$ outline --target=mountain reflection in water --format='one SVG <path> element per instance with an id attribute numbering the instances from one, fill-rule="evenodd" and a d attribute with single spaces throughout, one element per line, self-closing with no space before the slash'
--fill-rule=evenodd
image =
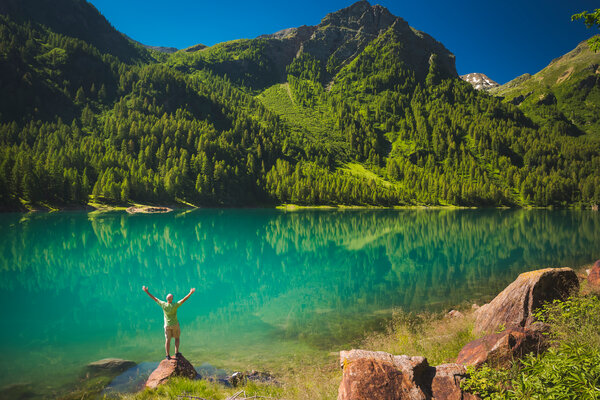
<path id="1" fill-rule="evenodd" d="M 600 246 L 600 213 L 585 211 L 507 210 L 369 210 L 284 212 L 276 210 L 250 209 L 208 210 L 151 215 L 71 212 L 44 214 L 0 214 L 0 290 L 5 302 L 1 333 L 0 385 L 25 380 L 60 382 L 77 373 L 83 364 L 105 357 L 129 358 L 139 362 L 162 358 L 162 312 L 140 289 L 145 283 L 157 297 L 164 298 L 170 291 L 178 300 L 193 286 L 198 290 L 178 312 L 182 327 L 182 350 L 189 359 L 228 368 L 263 365 L 295 355 L 325 352 L 348 344 L 366 331 L 377 328 L 395 307 L 408 311 L 439 310 L 467 301 L 483 301 L 496 293 L 523 271 L 549 266 L 573 266 L 593 261 Z M 48 366 L 41 371 L 30 366 L 36 363 Z"/>

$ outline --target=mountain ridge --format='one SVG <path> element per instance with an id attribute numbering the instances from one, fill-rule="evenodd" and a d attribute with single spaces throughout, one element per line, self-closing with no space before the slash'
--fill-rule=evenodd
<path id="1" fill-rule="evenodd" d="M 147 49 L 156 51 L 162 53 L 171 54 L 179 50 L 180 49 L 178 49 L 174 47 L 162 46 L 157 46 L 147 45 L 135 40 L 124 33 L 122 33 L 127 39 L 133 42 L 138 45 L 142 46 Z"/>
<path id="2" fill-rule="evenodd" d="M 285 82 L 287 75 L 287 67 L 297 58 L 304 54 L 315 60 L 319 65 L 320 82 L 325 85 L 333 80 L 336 74 L 358 56 L 365 49 L 367 45 L 390 29 L 398 33 L 406 47 L 402 51 L 401 60 L 416 72 L 419 79 L 425 79 L 432 53 L 437 55 L 439 67 L 448 76 L 457 76 L 454 55 L 441 44 L 429 35 L 410 27 L 406 21 L 391 14 L 386 8 L 379 5 L 371 6 L 368 1 L 362 0 L 340 10 L 327 14 L 318 25 L 289 28 L 270 34 L 261 35 L 254 39 L 244 39 L 220 43 L 202 50 L 202 55 L 198 55 L 199 59 L 186 64 L 194 68 L 207 66 L 206 60 L 214 59 L 214 53 L 222 53 L 224 60 L 214 67 L 215 72 L 230 76 L 247 72 L 251 74 L 260 71 L 265 74 L 272 74 L 273 80 L 249 84 L 253 89 L 261 89 L 270 84 Z M 261 52 L 263 59 L 259 61 L 260 67 L 256 67 L 254 59 L 228 57 L 228 53 L 254 47 L 262 47 Z"/>
<path id="3" fill-rule="evenodd" d="M 581 42 L 571 51 L 554 59 L 545 67 L 533 75 L 525 74 L 505 84 L 490 90 L 490 94 L 504 98 L 506 102 L 517 105 L 535 120 L 551 123 L 556 122 L 561 122 L 574 134 L 579 134 L 583 132 L 590 134 L 600 134 L 600 53 L 595 53 L 590 50 L 587 40 Z"/>
<path id="4" fill-rule="evenodd" d="M 295 203 L 300 205 L 582 207 L 600 203 L 600 177 L 596 177 L 600 162 L 599 134 L 581 134 L 587 123 L 595 123 L 595 116 L 561 111 L 563 103 L 574 109 L 587 100 L 597 105 L 595 74 L 573 72 L 559 87 L 569 87 L 570 101 L 559 91 L 525 100 L 521 106 L 476 90 L 457 76 L 453 55 L 433 37 L 410 27 L 406 21 L 364 1 L 325 16 L 319 25 L 284 30 L 267 37 L 230 41 L 207 47 L 199 45 L 170 54 L 159 54 L 129 41 L 83 0 L 60 0 L 44 25 L 37 15 L 0 14 L 0 89 L 7 94 L 0 99 L 0 207 L 9 208 L 96 203 L 125 204 L 132 201 L 170 205 L 178 201 L 201 206 L 239 206 Z M 80 21 L 70 32 L 52 30 L 64 18 Z M 26 0 L 24 11 L 33 5 L 50 6 L 49 0 Z M 88 42 L 86 27 L 95 27 L 101 33 Z M 122 49 L 110 47 L 113 43 L 125 45 Z"/>
<path id="5" fill-rule="evenodd" d="M 111 54 L 128 63 L 145 62 L 151 61 L 151 57 L 129 40 L 127 36 L 116 30 L 100 12 L 90 2 L 75 0 L 3 0 L 0 4 L 0 14 L 9 16 L 16 21 L 27 22 L 43 25 L 60 34 L 80 39 L 96 47 L 100 52 Z"/>

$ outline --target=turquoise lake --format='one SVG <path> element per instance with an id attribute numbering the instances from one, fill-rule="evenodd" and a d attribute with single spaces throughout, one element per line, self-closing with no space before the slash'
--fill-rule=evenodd
<path id="1" fill-rule="evenodd" d="M 159 361 L 163 356 L 162 310 L 141 291 L 144 284 L 160 299 L 172 292 L 178 301 L 194 286 L 197 291 L 178 311 L 182 332 L 181 352 L 196 364 L 207 362 L 224 369 L 275 368 L 300 357 L 327 357 L 329 353 L 356 342 L 364 333 L 380 327 L 396 308 L 407 311 L 444 310 L 461 303 L 487 301 L 524 271 L 550 266 L 577 266 L 589 263 L 600 257 L 600 213 L 589 211 L 509 210 L 352 210 L 340 211 L 306 210 L 291 212 L 269 209 L 198 210 L 156 215 L 129 215 L 123 212 L 96 213 L 74 212 L 19 214 L 0 214 L 0 292 L 2 296 L 0 386 L 21 382 L 34 382 L 51 391 L 75 378 L 87 363 L 110 356 L 141 361 Z"/>

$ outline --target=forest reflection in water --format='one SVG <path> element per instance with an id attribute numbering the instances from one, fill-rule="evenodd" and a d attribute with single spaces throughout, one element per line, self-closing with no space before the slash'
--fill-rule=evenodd
<path id="1" fill-rule="evenodd" d="M 2 320 L 1 347 L 6 359 L 19 358 L 17 362 L 0 361 L 0 384 L 10 383 L 16 373 L 23 374 L 34 359 L 63 368 L 46 374 L 64 375 L 93 360 L 111 355 L 142 361 L 161 357 L 161 312 L 140 290 L 144 283 L 160 298 L 171 292 L 179 299 L 193 286 L 198 291 L 179 312 L 188 356 L 229 367 L 263 361 L 267 357 L 285 357 L 291 354 L 339 348 L 376 326 L 396 307 L 408 311 L 439 310 L 467 301 L 481 301 L 496 293 L 523 271 L 549 266 L 573 266 L 592 261 L 600 245 L 600 214 L 588 211 L 511 210 L 361 210 L 329 211 L 311 210 L 292 212 L 258 209 L 206 210 L 155 215 L 129 215 L 121 212 L 107 213 L 66 212 L 46 214 L 0 214 L 0 292 L 8 303 Z M 19 327 L 16 339 L 12 327 Z"/>

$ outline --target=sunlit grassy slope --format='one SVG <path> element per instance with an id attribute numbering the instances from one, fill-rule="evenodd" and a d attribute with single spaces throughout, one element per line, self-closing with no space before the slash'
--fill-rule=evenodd
<path id="1" fill-rule="evenodd" d="M 272 85 L 257 97 L 267 108 L 279 115 L 282 116 L 294 131 L 309 133 L 315 137 L 322 138 L 341 135 L 336 135 L 333 119 L 327 112 L 324 107 L 307 108 L 300 105 L 294 100 L 288 83 Z"/>

